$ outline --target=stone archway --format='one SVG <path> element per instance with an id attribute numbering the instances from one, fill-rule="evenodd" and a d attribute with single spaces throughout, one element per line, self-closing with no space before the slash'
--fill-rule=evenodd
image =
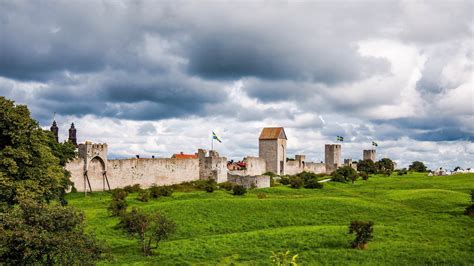
<path id="1" fill-rule="evenodd" d="M 104 185 L 105 180 L 104 179 L 104 174 L 106 170 L 105 162 L 104 161 L 101 157 L 97 156 L 95 156 L 89 161 L 87 169 L 86 168 L 88 178 L 90 183 L 90 185 L 93 191 L 96 191 L 101 190 L 105 188 Z"/>

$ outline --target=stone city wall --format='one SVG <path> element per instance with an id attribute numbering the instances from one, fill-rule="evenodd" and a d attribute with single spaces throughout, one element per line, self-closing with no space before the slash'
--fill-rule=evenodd
<path id="1" fill-rule="evenodd" d="M 266 163 L 264 159 L 263 158 L 247 156 L 248 157 L 245 157 L 243 161 L 246 163 L 246 169 L 244 170 L 229 170 L 229 173 L 234 175 L 247 176 L 261 175 L 265 173 L 266 171 Z"/>
<path id="2" fill-rule="evenodd" d="M 270 187 L 270 177 L 265 175 L 249 176 L 234 175 L 229 173 L 227 178 L 229 182 L 230 182 L 241 185 L 247 188 L 266 188 Z"/>
<path id="3" fill-rule="evenodd" d="M 122 187 L 129 185 L 140 184 L 144 189 L 154 184 L 159 185 L 168 185 L 197 180 L 199 179 L 199 159 L 193 159 L 150 158 L 135 158 L 131 159 L 108 160 L 107 165 L 107 178 L 111 189 Z M 95 162 L 92 160 L 89 166 L 88 175 L 92 191 L 101 191 L 109 188 L 103 175 L 103 168 L 100 162 Z M 79 191 L 84 191 L 84 161 L 78 158 L 66 165 L 66 169 L 71 172 L 71 179 L 74 183 L 75 188 Z M 87 182 L 87 190 L 89 190 Z"/>

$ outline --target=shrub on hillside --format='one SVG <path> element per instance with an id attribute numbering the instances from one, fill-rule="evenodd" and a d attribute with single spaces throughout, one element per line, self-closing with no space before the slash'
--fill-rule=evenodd
<path id="1" fill-rule="evenodd" d="M 144 202 L 148 202 L 150 197 L 150 194 L 148 190 L 145 190 L 143 189 L 138 192 L 138 197 L 136 198 L 140 201 Z"/>
<path id="2" fill-rule="evenodd" d="M 149 189 L 150 191 L 150 195 L 152 198 L 167 197 L 171 196 L 173 192 L 173 190 L 171 187 L 167 186 L 158 186 L 154 185 Z"/>
<path id="3" fill-rule="evenodd" d="M 341 182 L 347 182 L 350 180 L 354 182 L 357 176 L 357 171 L 352 168 L 353 167 L 348 166 L 344 166 L 339 168 L 331 174 L 332 178 L 332 181 Z"/>
<path id="4" fill-rule="evenodd" d="M 214 192 L 214 191 L 216 188 L 216 181 L 215 183 L 214 179 L 209 179 L 204 189 L 206 192 L 210 193 Z"/>
<path id="5" fill-rule="evenodd" d="M 304 183 L 304 188 L 311 189 L 321 189 L 323 188 L 323 184 L 318 182 L 317 179 L 311 179 L 305 182 Z"/>
<path id="6" fill-rule="evenodd" d="M 317 179 L 318 179 L 318 176 L 314 173 L 304 171 L 295 175 L 301 178 L 302 178 L 305 183 L 310 180 Z"/>
<path id="7" fill-rule="evenodd" d="M 121 200 L 126 200 L 124 199 L 128 196 L 128 192 L 121 188 L 116 188 L 111 191 L 112 195 L 112 199 Z"/>
<path id="8" fill-rule="evenodd" d="M 356 238 L 351 242 L 352 247 L 356 249 L 364 249 L 367 247 L 367 243 L 373 238 L 373 227 L 374 223 L 371 221 L 352 221 L 350 225 L 349 226 L 349 234 L 356 234 Z"/>
<path id="9" fill-rule="evenodd" d="M 113 216 L 120 216 L 125 213 L 128 206 L 128 204 L 125 199 L 121 200 L 122 199 L 111 199 L 113 200 L 109 203 L 108 210 L 111 214 Z"/>
<path id="10" fill-rule="evenodd" d="M 359 176 L 364 180 L 368 180 L 369 179 L 369 175 L 365 172 L 363 172 L 363 171 L 359 173 Z"/>
<path id="11" fill-rule="evenodd" d="M 380 173 L 386 176 L 391 176 L 392 172 L 391 170 L 387 169 L 380 172 Z"/>
<path id="12" fill-rule="evenodd" d="M 247 190 L 244 186 L 240 185 L 236 185 L 238 184 L 234 185 L 232 189 L 233 191 L 233 195 L 244 195 L 247 191 Z"/>
<path id="13" fill-rule="evenodd" d="M 111 214 L 113 216 L 119 216 L 126 212 L 127 206 L 128 208 L 128 204 L 126 201 L 126 197 L 128 196 L 128 192 L 125 189 L 117 188 L 113 190 L 112 191 L 112 196 L 111 194 L 112 199 L 110 203 L 109 202 L 108 210 Z"/>
<path id="14" fill-rule="evenodd" d="M 294 188 L 298 189 L 302 187 L 303 187 L 304 183 L 304 182 L 303 178 L 302 178 L 298 176 L 291 176 L 290 179 L 290 184 L 292 188 Z"/>
<path id="15" fill-rule="evenodd" d="M 166 239 L 176 231 L 176 224 L 165 216 L 159 213 L 155 213 L 151 215 L 142 212 L 135 208 L 131 212 L 124 214 L 121 219 L 119 226 L 121 228 L 131 235 L 137 237 L 143 253 L 146 256 L 152 255 L 152 249 L 156 249 L 161 241 Z"/>
<path id="16" fill-rule="evenodd" d="M 289 176 L 281 176 L 279 180 L 279 183 L 283 185 L 288 185 L 290 184 L 290 180 Z"/>
<path id="17" fill-rule="evenodd" d="M 141 188 L 140 184 L 135 184 L 132 186 L 133 185 L 128 185 L 123 188 L 123 189 L 129 193 L 135 193 L 140 191 L 141 189 Z"/>
<path id="18" fill-rule="evenodd" d="M 267 198 L 267 194 L 263 192 L 261 192 L 257 194 L 257 198 L 259 199 L 263 199 Z"/>
<path id="19" fill-rule="evenodd" d="M 408 174 L 408 170 L 406 168 L 402 168 L 402 169 L 397 170 L 397 175 L 401 176 L 402 175 L 406 175 Z"/>
<path id="20" fill-rule="evenodd" d="M 234 183 L 227 181 L 219 184 L 219 188 L 224 189 L 228 191 L 231 191 L 233 189 Z"/>

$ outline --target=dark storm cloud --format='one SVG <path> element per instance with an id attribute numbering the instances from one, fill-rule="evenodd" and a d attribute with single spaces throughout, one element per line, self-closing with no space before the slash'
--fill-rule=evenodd
<path id="1" fill-rule="evenodd" d="M 387 71 L 389 67 L 388 63 L 381 59 L 359 57 L 357 50 L 345 43 L 340 43 L 335 40 L 331 43 L 321 40 L 314 41 L 314 45 L 309 45 L 305 39 L 287 39 L 288 43 L 278 41 L 293 36 L 285 36 L 285 33 L 264 37 L 248 28 L 247 32 L 215 32 L 205 36 L 201 36 L 194 40 L 189 49 L 189 71 L 204 77 L 218 79 L 238 79 L 242 77 L 255 77 L 272 80 L 293 80 L 317 83 L 332 84 L 356 80 Z"/>
<path id="2" fill-rule="evenodd" d="M 427 132 L 413 134 L 411 137 L 416 140 L 427 141 L 458 141 L 460 140 L 465 141 L 469 141 L 474 142 L 474 132 L 467 132 L 463 131 L 458 128 L 448 127 L 444 127 L 446 128 L 442 128 L 435 130 L 431 130 Z"/>
<path id="3" fill-rule="evenodd" d="M 135 120 L 156 120 L 179 117 L 209 117 L 230 118 L 241 122 L 273 120 L 289 121 L 290 127 L 317 131 L 330 140 L 336 135 L 352 136 L 355 142 L 371 137 L 391 140 L 406 136 L 419 140 L 472 140 L 472 134 L 461 128 L 462 124 L 457 116 L 448 117 L 434 107 L 423 107 L 427 114 L 420 118 L 409 118 L 369 120 L 363 111 L 383 105 L 396 105 L 398 94 L 378 96 L 376 88 L 359 93 L 352 85 L 370 78 L 379 78 L 381 86 L 393 67 L 387 59 L 361 55 L 359 42 L 381 39 L 413 45 L 427 58 L 416 88 L 425 99 L 436 100 L 440 94 L 459 85 L 447 82 L 442 78 L 444 67 L 449 64 L 460 43 L 472 37 L 472 1 L 438 2 L 333 2 L 325 1 L 301 3 L 273 2 L 218 2 L 86 1 L 0 1 L 0 93 L 28 104 L 37 120 L 49 123 L 53 111 L 61 115 L 82 116 L 88 115 Z M 250 103 L 242 104 L 236 95 L 231 96 L 228 88 L 238 80 L 243 82 L 240 93 L 251 99 Z M 327 113 L 328 125 L 323 125 L 316 114 Z M 139 129 L 139 134 L 152 134 L 148 127 Z M 19 91 L 14 82 L 20 82 L 27 88 Z M 467 61 L 472 62 L 472 49 L 468 50 Z M 306 114 L 314 115 L 307 120 L 297 121 Z"/>

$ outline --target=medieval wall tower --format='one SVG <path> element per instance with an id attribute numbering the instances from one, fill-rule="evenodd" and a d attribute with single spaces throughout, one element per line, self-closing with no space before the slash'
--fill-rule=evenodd
<path id="1" fill-rule="evenodd" d="M 325 147 L 325 154 L 326 174 L 330 174 L 338 168 L 341 164 L 341 145 L 339 144 L 326 144 Z"/>
<path id="2" fill-rule="evenodd" d="M 259 157 L 264 159 L 266 166 L 266 171 L 281 175 L 285 175 L 287 153 L 286 146 L 287 138 L 283 127 L 268 127 L 263 129 L 259 138 Z"/>
<path id="3" fill-rule="evenodd" d="M 368 150 L 363 150 L 363 160 L 369 160 L 369 159 L 373 161 L 374 163 L 376 160 L 376 151 L 375 149 L 372 149 Z"/>

